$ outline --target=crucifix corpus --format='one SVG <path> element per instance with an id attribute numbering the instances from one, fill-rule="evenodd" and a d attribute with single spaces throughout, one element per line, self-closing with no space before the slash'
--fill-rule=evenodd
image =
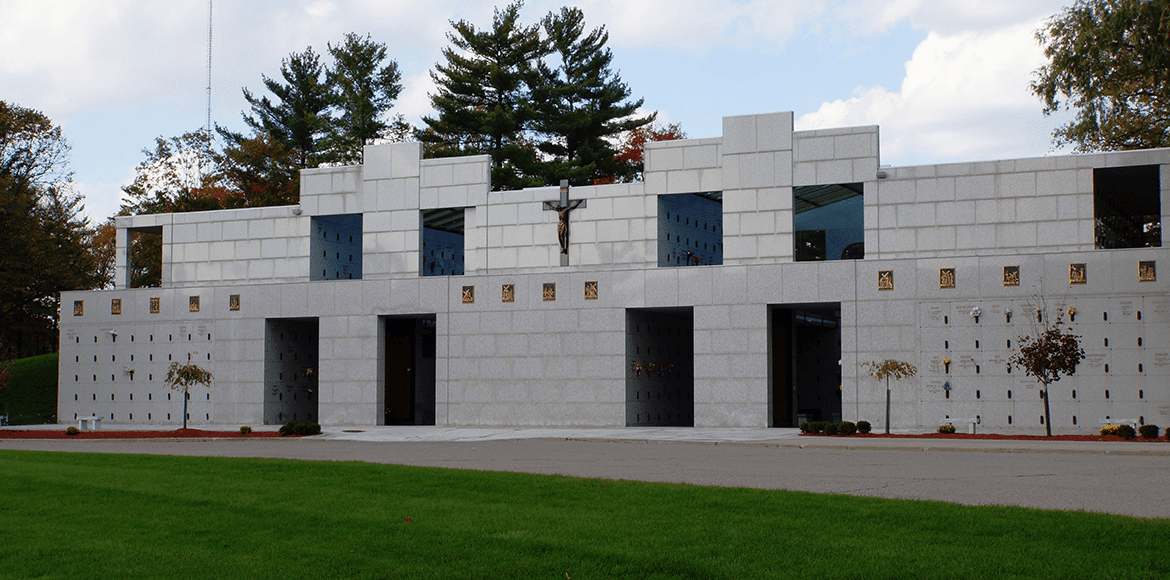
<path id="1" fill-rule="evenodd" d="M 558 239 L 561 250 L 561 257 L 560 261 L 562 266 L 568 266 L 569 228 L 569 213 L 578 208 L 586 207 L 586 200 L 569 200 L 569 186 L 567 180 L 560 180 L 560 195 L 559 200 L 542 202 L 544 210 L 556 211 L 559 217 L 558 228 Z"/>

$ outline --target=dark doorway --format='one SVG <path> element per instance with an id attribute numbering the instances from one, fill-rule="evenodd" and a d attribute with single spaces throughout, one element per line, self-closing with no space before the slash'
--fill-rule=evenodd
<path id="1" fill-rule="evenodd" d="M 694 343 L 693 308 L 673 308 L 669 309 L 627 309 L 626 426 L 693 426 L 694 364 L 693 347 Z"/>
<path id="2" fill-rule="evenodd" d="M 1100 168 L 1094 169 L 1094 194 L 1095 246 L 1099 249 L 1161 247 L 1162 240 L 1160 167 L 1156 165 Z"/>
<path id="3" fill-rule="evenodd" d="M 804 421 L 840 421 L 842 405 L 841 394 L 841 348 L 840 303 L 771 306 L 769 313 L 770 357 L 770 424 L 774 427 L 795 427 Z"/>
<path id="4" fill-rule="evenodd" d="M 318 318 L 305 319 L 266 319 L 265 348 L 265 371 L 264 424 L 283 424 L 290 421 L 305 422 L 318 422 L 318 342 Z"/>
<path id="5" fill-rule="evenodd" d="M 435 315 L 424 316 L 383 317 L 384 350 L 383 355 L 383 425 L 435 425 L 436 331 Z"/>

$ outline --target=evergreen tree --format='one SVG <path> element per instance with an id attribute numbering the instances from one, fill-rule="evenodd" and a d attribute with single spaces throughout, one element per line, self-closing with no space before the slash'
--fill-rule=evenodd
<path id="1" fill-rule="evenodd" d="M 614 144 L 619 135 L 634 131 L 651 123 L 657 114 L 636 118 L 634 114 L 644 100 L 628 101 L 630 90 L 611 69 L 612 53 L 606 46 L 608 35 L 603 26 L 584 35 L 584 15 L 579 8 L 563 7 L 559 13 L 551 13 L 542 20 L 550 48 L 560 61 L 560 66 L 552 70 L 543 62 L 539 63 L 539 83 L 532 89 L 537 113 L 535 128 L 543 136 L 539 148 L 549 159 L 541 164 L 540 170 L 545 183 L 556 183 L 566 178 L 573 186 L 616 180 L 630 181 L 637 170 L 632 164 L 620 162 Z"/>
<path id="2" fill-rule="evenodd" d="M 396 62 L 392 60 L 385 63 L 387 52 L 385 44 L 373 41 L 369 35 L 364 38 L 350 32 L 338 46 L 328 45 L 328 50 L 335 60 L 334 65 L 326 72 L 332 103 L 339 114 L 333 121 L 329 139 L 332 161 L 344 163 L 361 163 L 363 146 L 387 137 L 404 122 L 400 116 L 389 124 L 383 119 L 402 90 L 400 73 Z"/>
<path id="3" fill-rule="evenodd" d="M 303 53 L 293 53 L 281 62 L 281 74 L 286 84 L 262 76 L 265 87 L 280 101 L 274 104 L 268 97 L 256 98 L 245 88 L 243 92 L 252 109 L 252 115 L 244 115 L 244 120 L 256 134 L 266 134 L 293 152 L 299 168 L 316 167 L 321 159 L 321 142 L 328 132 L 330 119 L 328 112 L 331 104 L 330 87 L 323 82 L 325 71 L 312 47 L 307 47 Z"/>
<path id="4" fill-rule="evenodd" d="M 447 35 L 452 45 L 443 50 L 445 64 L 437 64 L 431 75 L 439 90 L 430 98 L 438 117 L 423 117 L 428 129 L 418 133 L 418 138 L 426 144 L 429 152 L 441 155 L 489 154 L 491 158 L 491 180 L 493 189 L 514 189 L 543 184 L 543 180 L 533 175 L 537 153 L 529 133 L 534 116 L 530 88 L 535 74 L 534 63 L 548 54 L 538 26 L 524 27 L 518 23 L 522 2 L 514 2 L 502 10 L 496 9 L 491 30 L 478 30 L 468 21 L 451 22 L 454 32 Z"/>

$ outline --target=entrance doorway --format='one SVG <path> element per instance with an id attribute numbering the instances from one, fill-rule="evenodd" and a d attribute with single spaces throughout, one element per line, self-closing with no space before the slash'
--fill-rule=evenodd
<path id="1" fill-rule="evenodd" d="M 770 425 L 774 427 L 795 427 L 805 421 L 840 421 L 842 408 L 840 363 L 841 357 L 840 303 L 820 304 L 774 305 L 769 308 L 770 383 Z"/>
<path id="2" fill-rule="evenodd" d="M 626 314 L 627 329 L 626 338 L 626 426 L 693 426 L 694 400 L 694 341 L 693 308 L 669 308 L 665 309 L 627 309 Z"/>
<path id="3" fill-rule="evenodd" d="M 319 324 L 316 318 L 299 319 L 269 319 L 265 321 L 265 368 L 264 423 L 269 425 L 286 423 L 290 421 L 305 422 L 318 422 L 318 382 Z"/>
<path id="4" fill-rule="evenodd" d="M 432 315 L 382 317 L 382 331 L 384 347 L 382 355 L 382 420 L 384 425 L 435 425 L 436 335 L 436 316 Z"/>

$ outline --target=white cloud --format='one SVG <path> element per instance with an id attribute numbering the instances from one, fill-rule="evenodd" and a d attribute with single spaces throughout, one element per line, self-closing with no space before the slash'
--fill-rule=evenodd
<path id="1" fill-rule="evenodd" d="M 970 31 L 948 35 L 931 31 L 906 64 L 906 76 L 897 92 L 879 86 L 858 88 L 853 98 L 825 103 L 816 111 L 800 117 L 795 124 L 801 129 L 879 124 L 882 128 L 882 163 L 923 162 L 944 159 L 971 159 L 1044 153 L 1048 137 L 1039 102 L 1028 89 L 1032 71 L 1044 63 L 1044 58 L 1032 35 L 1041 22 L 1034 21 L 989 31 Z"/>

